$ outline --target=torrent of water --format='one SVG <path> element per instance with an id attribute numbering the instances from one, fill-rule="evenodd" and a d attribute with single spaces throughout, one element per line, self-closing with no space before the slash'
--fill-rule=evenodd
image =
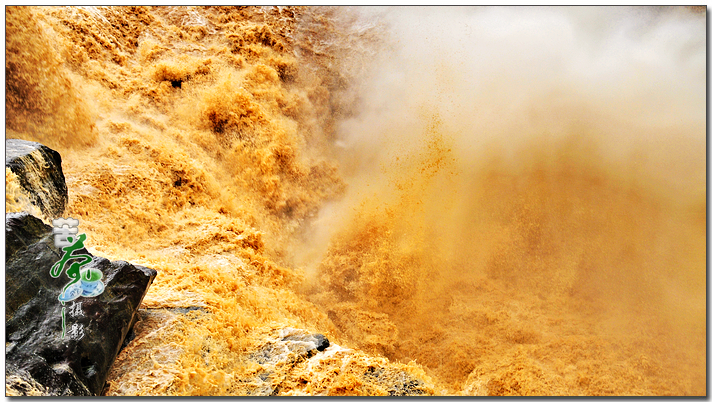
<path id="1" fill-rule="evenodd" d="M 301 367 L 281 387 L 282 394 L 379 394 L 384 390 L 360 385 L 357 375 L 370 366 L 394 365 L 424 379 L 436 394 L 493 395 L 704 395 L 706 391 L 706 11 L 683 8 L 536 7 L 432 8 L 168 7 L 9 7 L 6 11 L 6 136 L 42 142 L 61 153 L 69 194 L 68 215 L 78 219 L 92 253 L 153 267 L 160 273 L 145 298 L 143 308 L 201 307 L 210 313 L 177 318 L 160 339 L 148 336 L 121 351 L 107 395 L 249 395 L 255 385 L 243 380 L 260 371 L 245 355 L 286 326 L 322 333 L 344 348 Z M 15 179 L 6 171 L 6 208 L 17 208 L 20 196 Z M 350 349 L 349 361 L 333 357 Z"/>

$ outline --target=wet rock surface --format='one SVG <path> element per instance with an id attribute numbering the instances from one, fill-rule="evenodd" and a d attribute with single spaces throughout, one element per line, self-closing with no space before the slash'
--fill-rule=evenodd
<path id="1" fill-rule="evenodd" d="M 256 385 L 252 392 L 253 396 L 277 396 L 282 388 L 277 373 L 277 365 L 282 372 L 286 366 L 293 366 L 308 359 L 325 350 L 330 345 L 329 340 L 322 334 L 311 334 L 305 331 L 287 328 L 280 337 L 266 344 L 261 348 L 250 355 L 250 359 L 261 365 L 264 370 L 253 381 Z"/>
<path id="2" fill-rule="evenodd" d="M 390 384 L 387 390 L 389 396 L 403 396 L 428 395 L 424 382 L 402 371 L 399 371 L 388 368 L 378 368 L 370 367 L 364 375 L 364 381 L 383 382 Z"/>
<path id="3" fill-rule="evenodd" d="M 14 213 L 6 214 L 6 259 L 9 258 L 19 250 L 24 249 L 40 240 L 47 235 L 47 225 L 37 218 L 27 213 Z"/>
<path id="4" fill-rule="evenodd" d="M 81 297 L 63 304 L 57 298 L 69 280 L 64 274 L 56 278 L 50 275 L 51 267 L 62 258 L 63 252 L 55 246 L 51 227 L 42 223 L 35 217 L 26 213 L 6 214 L 6 325 L 6 391 L 7 395 L 98 395 L 102 391 L 110 368 L 129 330 L 138 307 L 156 275 L 156 271 L 122 261 L 110 261 L 101 257 L 94 257 L 84 268 L 93 268 L 102 272 L 104 292 L 94 297 Z M 82 248 L 78 253 L 92 255 Z M 63 307 L 66 327 L 63 329 Z"/>
<path id="5" fill-rule="evenodd" d="M 401 396 L 432 395 L 434 391 L 419 378 L 403 370 L 390 365 L 380 367 L 363 364 L 360 353 L 331 343 L 323 334 L 313 334 L 301 329 L 283 328 L 279 336 L 268 342 L 250 355 L 248 359 L 259 364 L 261 368 L 255 377 L 249 380 L 253 387 L 249 395 L 255 396 L 316 395 L 362 395 Z M 324 378 L 325 373 L 332 373 Z"/>
<path id="6" fill-rule="evenodd" d="M 311 357 L 317 353 L 326 349 L 329 345 L 329 340 L 322 334 L 295 333 L 285 336 L 274 342 L 269 343 L 250 357 L 260 364 L 275 364 L 285 361 L 296 361 Z"/>
<path id="7" fill-rule="evenodd" d="M 68 202 L 68 192 L 61 164 L 61 158 L 60 154 L 44 145 L 34 142 L 16 139 L 7 139 L 6 144 L 6 166 L 18 177 L 21 187 L 29 197 L 29 201 L 48 217 L 55 218 L 61 217 Z"/>
<path id="8" fill-rule="evenodd" d="M 247 359 L 261 365 L 254 378 L 248 379 L 252 386 L 249 396 L 290 396 L 307 395 L 340 396 L 372 395 L 385 396 L 402 396 L 433 395 L 433 391 L 418 374 L 409 373 L 408 366 L 390 364 L 382 357 L 366 357 L 362 352 L 342 347 L 332 343 L 323 335 L 310 333 L 303 329 L 283 328 L 277 336 L 249 355 Z"/>

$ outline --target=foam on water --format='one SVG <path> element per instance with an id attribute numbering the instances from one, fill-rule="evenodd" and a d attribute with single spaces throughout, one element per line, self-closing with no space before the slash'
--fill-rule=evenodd
<path id="1" fill-rule="evenodd" d="M 281 394 L 393 394 L 387 384 L 417 377 L 431 393 L 490 395 L 703 395 L 706 391 L 706 174 L 705 14 L 681 8 L 432 8 L 8 7 L 7 12 L 7 135 L 44 143 L 61 153 L 69 194 L 68 216 L 79 219 L 90 250 L 96 255 L 142 264 L 160 272 L 144 300 L 145 311 L 136 339 L 121 352 L 112 371 L 108 395 L 216 395 L 256 393 L 264 384 L 264 369 L 247 357 L 287 327 L 325 334 L 333 344 L 325 352 L 289 367 L 280 364 L 266 381 Z M 6 173 L 6 207 L 17 209 L 13 176 Z M 177 316 L 171 308 L 200 308 Z"/>

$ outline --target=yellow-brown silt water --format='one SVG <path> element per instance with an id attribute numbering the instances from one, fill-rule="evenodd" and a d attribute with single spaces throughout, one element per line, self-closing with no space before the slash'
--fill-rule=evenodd
<path id="1" fill-rule="evenodd" d="M 335 346 L 319 359 L 273 369 L 278 395 L 381 395 L 389 392 L 361 379 L 373 367 L 408 372 L 436 395 L 706 395 L 706 11 L 684 8 L 539 7 L 535 8 L 65 7 L 7 7 L 6 12 L 6 136 L 41 142 L 61 153 L 70 198 L 66 215 L 77 218 L 93 254 L 153 267 L 159 274 L 145 297 L 135 339 L 120 352 L 109 379 L 106 395 L 244 395 L 254 393 L 261 366 L 248 358 L 254 350 L 290 328 L 325 334 Z M 20 193 L 13 176 L 6 173 L 6 210 L 17 208 Z M 185 314 L 171 314 L 177 308 L 197 308 Z"/>

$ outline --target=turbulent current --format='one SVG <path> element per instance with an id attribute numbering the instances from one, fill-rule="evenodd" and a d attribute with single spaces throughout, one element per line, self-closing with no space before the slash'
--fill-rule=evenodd
<path id="1" fill-rule="evenodd" d="M 321 358 L 274 369 L 279 395 L 380 395 L 389 392 L 360 379 L 373 368 L 401 370 L 419 379 L 436 395 L 706 395 L 706 11 L 693 8 L 519 7 L 448 8 L 158 7 L 6 7 L 6 136 L 40 142 L 60 152 L 70 197 L 66 215 L 78 219 L 91 253 L 156 268 L 158 275 L 145 298 L 136 338 L 120 352 L 110 375 L 106 395 L 242 395 L 254 393 L 261 368 L 249 354 L 289 327 L 325 334 L 334 345 Z M 6 210 L 13 211 L 23 196 L 12 174 L 6 172 Z M 185 315 L 168 315 L 175 308 L 200 308 Z"/>

